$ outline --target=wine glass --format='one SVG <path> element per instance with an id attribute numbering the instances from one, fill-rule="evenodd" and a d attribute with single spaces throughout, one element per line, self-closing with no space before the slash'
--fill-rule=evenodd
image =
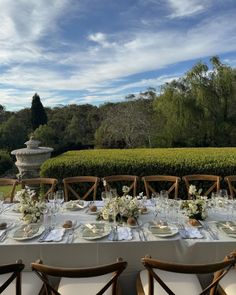
<path id="1" fill-rule="evenodd" d="M 58 190 L 55 195 L 55 200 L 60 206 L 64 201 L 64 191 L 62 190 Z"/>

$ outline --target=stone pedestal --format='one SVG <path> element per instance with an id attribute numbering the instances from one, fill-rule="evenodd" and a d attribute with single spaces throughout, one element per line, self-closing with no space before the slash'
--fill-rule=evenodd
<path id="1" fill-rule="evenodd" d="M 50 158 L 51 153 L 53 150 L 53 148 L 47 147 L 39 147 L 40 142 L 36 140 L 35 140 L 31 136 L 30 140 L 25 143 L 27 147 L 28 148 L 24 148 L 12 151 L 11 154 L 15 155 L 17 160 L 15 163 L 19 171 L 19 174 L 17 175 L 18 179 L 31 178 L 39 177 L 40 167 L 44 161 L 45 161 L 49 158 Z"/>

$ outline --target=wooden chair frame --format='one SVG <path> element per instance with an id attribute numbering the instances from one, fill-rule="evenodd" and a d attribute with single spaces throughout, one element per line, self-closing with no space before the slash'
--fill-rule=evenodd
<path id="1" fill-rule="evenodd" d="M 156 280 L 166 292 L 169 295 L 176 295 L 156 273 L 153 269 L 158 269 L 171 272 L 186 274 L 209 274 L 214 273 L 214 277 L 212 281 L 199 295 L 207 295 L 210 291 L 210 295 L 216 294 L 216 290 L 218 286 L 219 282 L 235 264 L 236 261 L 234 256 L 230 255 L 221 262 L 210 264 L 180 264 L 164 262 L 159 260 L 153 259 L 149 257 L 142 258 L 141 261 L 148 272 L 148 295 L 154 295 L 154 280 Z M 137 281 L 137 295 L 145 295 L 143 290 L 141 280 L 139 275 Z"/>
<path id="2" fill-rule="evenodd" d="M 144 176 L 143 175 L 142 180 L 144 183 L 146 195 L 149 199 L 151 196 L 150 197 L 150 192 L 152 193 L 156 193 L 156 190 L 152 187 L 150 183 L 153 182 L 170 182 L 171 184 L 170 188 L 168 190 L 168 194 L 174 191 L 174 195 L 175 199 L 178 198 L 178 191 L 179 187 L 180 177 L 163 175 L 150 175 L 148 176 Z"/>
<path id="3" fill-rule="evenodd" d="M 213 183 L 209 188 L 207 191 L 203 192 L 204 195 L 207 196 L 212 192 L 213 192 L 215 189 L 218 193 L 220 189 L 220 184 L 221 178 L 220 176 L 212 175 L 197 174 L 193 175 L 186 175 L 181 178 L 184 180 L 187 191 L 188 197 L 188 199 L 191 199 L 191 195 L 189 194 L 189 190 L 190 182 L 195 181 L 204 181 L 213 182 Z M 196 189 L 200 189 L 199 187 Z"/>
<path id="4" fill-rule="evenodd" d="M 53 178 L 33 178 L 29 179 L 23 179 L 21 180 L 21 184 L 22 188 L 24 188 L 28 186 L 39 185 L 39 186 L 44 185 L 50 185 L 50 187 L 44 194 L 44 198 L 47 199 L 48 195 L 51 193 L 55 192 L 56 186 L 58 182 L 57 179 Z"/>
<path id="5" fill-rule="evenodd" d="M 233 184 L 232 182 L 236 182 L 236 175 L 232 175 L 224 177 L 224 181 L 227 182 L 229 191 L 230 193 L 231 198 L 234 198 L 236 194 L 236 188 Z"/>
<path id="6" fill-rule="evenodd" d="M 103 177 L 103 181 L 105 181 L 106 185 L 103 187 L 105 187 L 105 191 L 108 192 L 111 188 L 111 183 L 116 182 L 123 182 L 121 181 L 127 182 L 131 182 L 130 187 L 129 185 L 129 190 L 127 193 L 131 192 L 133 189 L 133 195 L 135 198 L 137 191 L 137 185 L 139 177 L 134 175 L 110 175 L 112 176 L 107 176 Z"/>
<path id="7" fill-rule="evenodd" d="M 19 183 L 20 182 L 16 179 L 4 178 L 0 178 L 0 186 L 12 186 L 12 188 L 10 192 L 9 193 L 10 202 L 12 203 L 14 199 L 14 195 L 15 193 L 16 187 Z M 8 198 L 8 196 L 4 198 L 4 199 Z"/>
<path id="8" fill-rule="evenodd" d="M 98 177 L 94 176 L 74 176 L 76 177 L 72 177 L 64 178 L 63 180 L 65 196 L 65 201 L 69 201 L 69 192 L 77 199 L 86 199 L 92 192 L 93 194 L 93 200 L 96 200 L 97 188 L 100 180 Z M 72 188 L 71 184 L 78 184 L 80 183 L 92 183 L 91 186 L 87 192 L 82 196 L 78 195 L 80 194 Z"/>
<path id="9" fill-rule="evenodd" d="M 0 266 L 0 275 L 4 274 L 8 274 L 10 275 L 8 279 L 0 286 L 0 295 L 16 278 L 16 295 L 20 295 L 22 294 L 21 289 L 21 273 L 25 266 L 20 259 L 17 262 L 13 264 L 3 265 Z"/>
<path id="10" fill-rule="evenodd" d="M 84 268 L 62 268 L 54 267 L 46 265 L 43 265 L 41 261 L 36 262 L 31 264 L 32 269 L 39 277 L 43 281 L 45 289 L 47 295 L 52 294 L 60 295 L 60 293 L 51 285 L 49 281 L 48 276 L 58 277 L 75 278 L 84 278 L 100 276 L 108 274 L 113 273 L 111 278 L 105 285 L 97 294 L 98 295 L 104 294 L 105 291 L 112 285 L 112 295 L 118 295 L 118 279 L 121 273 L 123 272 L 127 265 L 127 262 L 122 260 L 121 258 L 118 258 L 116 263 L 99 266 Z M 78 288 L 79 290 L 79 285 Z"/>

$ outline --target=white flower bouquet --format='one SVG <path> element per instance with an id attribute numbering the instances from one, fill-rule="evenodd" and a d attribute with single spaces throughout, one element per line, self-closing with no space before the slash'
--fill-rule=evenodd
<path id="1" fill-rule="evenodd" d="M 117 221 L 125 220 L 125 221 L 130 217 L 138 218 L 139 214 L 139 205 L 140 203 L 137 197 L 133 197 L 129 195 L 122 195 L 124 196 L 110 198 L 104 205 L 104 206 L 98 215 L 98 220 L 104 219 L 102 220 L 112 221 L 116 218 Z"/>
<path id="2" fill-rule="evenodd" d="M 199 190 L 196 189 L 196 186 L 192 185 L 190 185 L 189 190 L 189 194 L 193 196 L 193 199 L 191 200 L 184 200 L 181 205 L 181 207 L 184 211 L 185 210 L 187 216 L 192 219 L 203 220 L 207 217 L 207 197 L 203 196 L 200 195 L 202 191 L 201 189 Z"/>
<path id="3" fill-rule="evenodd" d="M 19 210 L 22 214 L 22 219 L 26 224 L 35 223 L 39 222 L 43 214 L 46 207 L 46 205 L 44 201 L 40 199 L 40 195 L 39 197 L 36 196 L 36 192 L 32 190 L 26 189 L 22 189 L 16 193 L 15 198 L 19 203 Z"/>

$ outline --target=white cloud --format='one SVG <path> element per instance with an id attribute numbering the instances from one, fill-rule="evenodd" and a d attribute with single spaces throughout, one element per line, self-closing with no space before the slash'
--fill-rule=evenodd
<path id="1" fill-rule="evenodd" d="M 58 21 L 64 14 L 66 9 L 65 5 L 70 0 L 41 1 L 6 0 L 0 2 L 0 64 L 6 67 L 0 70 L 0 104 L 7 105 L 11 108 L 15 105 L 22 106 L 30 104 L 33 93 L 38 92 L 40 97 L 44 97 L 46 106 L 53 106 L 66 102 L 66 97 L 57 93 L 61 91 L 73 91 L 73 97 L 68 98 L 68 102 L 83 101 L 97 103 L 110 99 L 115 101 L 138 88 L 151 86 L 156 87 L 171 79 L 175 75 L 157 77 L 152 79 L 139 78 L 139 80 L 131 83 L 128 79 L 142 73 L 159 70 L 180 62 L 203 58 L 217 54 L 221 54 L 236 50 L 236 32 L 235 11 L 226 14 L 216 15 L 203 20 L 193 27 L 190 25 L 183 28 L 178 27 L 150 26 L 149 29 L 128 27 L 123 31 L 108 33 L 99 29 L 93 33 L 86 32 L 84 40 L 73 39 L 73 41 L 65 40 L 61 34 Z M 202 2 L 195 0 L 168 0 L 172 11 L 172 18 L 187 16 L 203 11 L 210 0 Z M 63 51 L 58 50 L 57 45 L 63 47 Z M 149 0 L 154 3 L 162 2 L 158 0 Z M 151 23 L 154 18 L 150 18 Z"/>
<path id="2" fill-rule="evenodd" d="M 5 64 L 24 61 L 25 62 L 34 61 L 44 59 L 44 53 L 42 49 L 39 45 L 41 39 L 53 34 L 55 34 L 58 29 L 57 24 L 57 20 L 60 15 L 65 12 L 68 1 L 64 0 L 56 0 L 52 1 L 42 0 L 33 1 L 31 0 L 27 1 L 21 0 L 16 1 L 12 0 L 2 0 L 0 3 L 0 63 Z"/>
<path id="3" fill-rule="evenodd" d="M 196 0 L 168 0 L 170 6 L 173 11 L 169 16 L 171 18 L 180 18 L 188 16 L 191 16 L 201 12 L 204 10 L 206 5 L 208 1 Z"/>

